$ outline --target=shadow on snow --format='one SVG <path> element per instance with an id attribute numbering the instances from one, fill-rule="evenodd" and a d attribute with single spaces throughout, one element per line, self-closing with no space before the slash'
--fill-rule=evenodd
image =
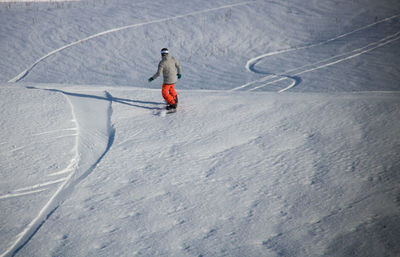
<path id="1" fill-rule="evenodd" d="M 39 89 L 54 92 L 58 92 L 70 96 L 78 97 L 95 99 L 114 102 L 127 105 L 134 107 L 146 109 L 151 110 L 157 110 L 159 109 L 158 105 L 164 105 L 164 103 L 160 102 L 143 101 L 114 97 L 110 94 L 107 94 L 107 97 L 100 96 L 80 93 L 73 93 L 58 89 L 43 89 L 31 86 L 26 87 L 29 89 Z M 155 106 L 146 106 L 148 105 L 157 105 Z"/>

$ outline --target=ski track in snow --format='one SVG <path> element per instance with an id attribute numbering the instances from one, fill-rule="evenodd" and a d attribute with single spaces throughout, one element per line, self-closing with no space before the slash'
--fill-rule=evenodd
<path id="1" fill-rule="evenodd" d="M 234 88 L 231 91 L 246 89 L 253 91 L 284 80 L 291 80 L 291 83 L 286 87 L 277 91 L 280 93 L 288 90 L 299 84 L 301 80 L 297 76 L 310 72 L 325 68 L 360 56 L 400 39 L 400 31 L 376 41 L 351 51 L 344 53 L 308 64 L 277 74 L 271 74 L 260 79 L 255 80 Z M 361 31 L 371 28 L 379 24 L 387 22 L 399 17 L 400 17 L 400 14 L 398 14 L 370 24 L 321 42 L 299 47 L 295 47 L 271 52 L 263 54 L 248 60 L 245 67 L 250 72 L 262 74 L 266 73 L 255 70 L 256 64 L 263 59 L 272 56 L 305 49 L 311 49 L 318 46 L 329 45 L 330 43 L 349 36 Z M 262 84 L 257 86 L 256 84 Z"/>
<path id="2" fill-rule="evenodd" d="M 5 252 L 0 255 L 2 257 L 15 255 L 34 235 L 43 224 L 48 217 L 51 212 L 58 207 L 54 207 L 56 204 L 56 200 L 72 177 L 73 173 L 69 173 L 67 177 L 60 179 L 39 184 L 28 187 L 15 190 L 15 193 L 10 193 L 6 195 L 0 197 L 2 199 L 27 195 L 36 193 L 41 192 L 46 190 L 46 188 L 41 188 L 51 185 L 61 183 L 61 184 L 56 191 L 49 200 L 39 212 L 37 216 L 30 222 L 20 234 L 18 234 L 16 240 L 12 244 Z M 75 154 L 69 165 L 63 170 L 58 173 L 62 174 L 69 172 L 76 168 L 79 158 L 78 148 L 79 138 L 80 137 L 76 136 L 74 150 Z M 72 103 L 68 97 L 66 97 L 67 101 L 70 106 L 73 119 L 72 120 L 75 125 L 74 131 L 75 130 L 79 133 L 79 125 L 77 121 Z M 24 191 L 26 192 L 19 192 Z"/>
<path id="3" fill-rule="evenodd" d="M 75 145 L 73 149 L 74 154 L 75 154 L 74 158 L 70 160 L 70 164 L 66 168 L 48 175 L 48 176 L 52 176 L 64 174 L 68 173 L 73 170 L 76 165 L 78 156 L 78 142 L 79 130 L 75 115 L 72 108 L 73 108 L 72 104 L 66 96 L 67 101 L 70 105 L 73 119 L 72 120 L 75 124 L 75 128 L 70 128 L 43 132 L 31 135 L 32 136 L 37 136 L 54 133 L 62 131 L 76 131 L 76 133 L 72 134 L 63 135 L 55 137 L 48 137 L 54 139 L 58 139 L 66 137 L 75 137 Z M 67 179 L 66 177 L 55 180 L 44 182 L 34 185 L 18 189 L 16 189 L 9 193 L 4 195 L 0 195 L 0 199 L 4 199 L 38 193 L 48 189 L 44 187 L 47 187 L 52 185 L 61 183 Z M 27 147 L 26 145 L 10 150 L 13 152 L 18 151 Z"/>
<path id="4" fill-rule="evenodd" d="M 35 134 L 32 136 L 39 136 L 49 134 L 56 133 L 62 131 L 75 131 L 78 129 L 76 128 L 65 128 L 67 129 L 56 130 L 48 131 Z"/>
<path id="5" fill-rule="evenodd" d="M 8 198 L 22 196 L 36 193 L 41 192 L 47 190 L 46 188 L 43 188 L 51 185 L 60 183 L 64 181 L 65 181 L 66 178 L 62 178 L 57 180 L 51 181 L 49 181 L 41 183 L 31 186 L 18 189 L 14 190 L 14 193 L 10 193 L 5 195 L 0 196 L 0 199 L 6 199 Z M 70 171 L 67 169 L 66 169 L 66 170 Z M 37 189 L 40 188 L 42 189 Z"/>
<path id="6" fill-rule="evenodd" d="M 133 24 L 125 26 L 115 28 L 111 29 L 101 32 L 95 34 L 73 42 L 65 45 L 46 54 L 38 59 L 25 70 L 15 77 L 9 80 L 8 82 L 13 83 L 18 82 L 25 78 L 32 69 L 38 64 L 42 61 L 49 57 L 66 49 L 73 46 L 90 40 L 108 34 L 128 29 L 136 28 L 142 26 L 169 21 L 186 17 L 200 14 L 218 10 L 244 5 L 251 3 L 254 3 L 254 1 L 244 1 L 246 2 L 241 2 L 233 4 L 197 11 L 191 12 L 184 14 L 166 18 L 159 19 L 151 21 Z"/>
<path id="7" fill-rule="evenodd" d="M 44 89 L 50 91 L 61 92 L 66 97 L 71 109 L 73 119 L 72 120 L 75 124 L 75 128 L 66 129 L 76 131 L 75 137 L 74 156 L 67 167 L 61 171 L 50 174 L 47 176 L 54 176 L 68 174 L 68 175 L 62 178 L 15 190 L 7 195 L 0 196 L 0 200 L 8 198 L 22 196 L 42 192 L 46 190 L 46 187 L 56 184 L 60 184 L 56 191 L 42 208 L 37 215 L 25 228 L 21 233 L 17 235 L 16 239 L 6 251 L 0 255 L 2 257 L 9 256 L 13 256 L 24 247 L 51 215 L 67 198 L 72 191 L 74 187 L 91 173 L 109 150 L 113 143 L 114 139 L 115 131 L 111 123 L 112 107 L 112 95 L 105 91 L 106 96 L 105 100 L 109 100 L 109 106 L 107 112 L 107 125 L 108 137 L 104 152 L 99 156 L 95 157 L 95 162 L 88 165 L 82 164 L 85 160 L 81 160 L 80 144 L 86 144 L 80 137 L 83 133 L 82 129 L 79 124 L 76 113 L 75 107 L 69 97 L 74 97 L 74 94 L 69 95 L 65 92 L 54 89 Z M 50 131 L 42 133 L 52 133 L 55 131 Z M 93 117 L 95 120 L 97 117 Z"/>
<path id="8" fill-rule="evenodd" d="M 28 195 L 36 193 L 42 192 L 48 189 L 37 189 L 39 190 L 34 190 L 25 192 L 17 193 L 11 193 L 4 195 L 0 196 L 0 200 L 3 199 L 5 199 L 15 197 L 21 196 Z"/>

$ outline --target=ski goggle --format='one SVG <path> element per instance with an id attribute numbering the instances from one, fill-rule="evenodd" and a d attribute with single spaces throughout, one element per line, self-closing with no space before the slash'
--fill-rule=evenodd
<path id="1" fill-rule="evenodd" d="M 161 54 L 168 54 L 168 50 L 161 50 Z"/>

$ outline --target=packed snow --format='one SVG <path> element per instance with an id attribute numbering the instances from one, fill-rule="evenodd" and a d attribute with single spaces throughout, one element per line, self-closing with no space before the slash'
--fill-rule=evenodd
<path id="1" fill-rule="evenodd" d="M 397 0 L 239 1 L 226 0 L 208 1 L 137 1 L 129 0 L 107 1 L 88 0 L 59 2 L 19 1 L 0 1 L 0 88 L 1 130 L 3 137 L 0 141 L 0 256 L 400 256 L 400 24 L 400 5 Z M 161 78 L 148 84 L 147 79 L 156 71 L 163 46 L 182 63 L 183 76 L 175 86 L 180 97 L 177 113 L 167 114 L 161 94 Z"/>

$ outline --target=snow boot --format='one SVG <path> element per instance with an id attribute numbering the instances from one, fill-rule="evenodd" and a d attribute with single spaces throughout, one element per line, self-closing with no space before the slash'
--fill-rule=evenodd
<path id="1" fill-rule="evenodd" d="M 166 110 L 172 110 L 177 108 L 177 104 L 176 103 L 172 105 L 167 105 Z"/>

